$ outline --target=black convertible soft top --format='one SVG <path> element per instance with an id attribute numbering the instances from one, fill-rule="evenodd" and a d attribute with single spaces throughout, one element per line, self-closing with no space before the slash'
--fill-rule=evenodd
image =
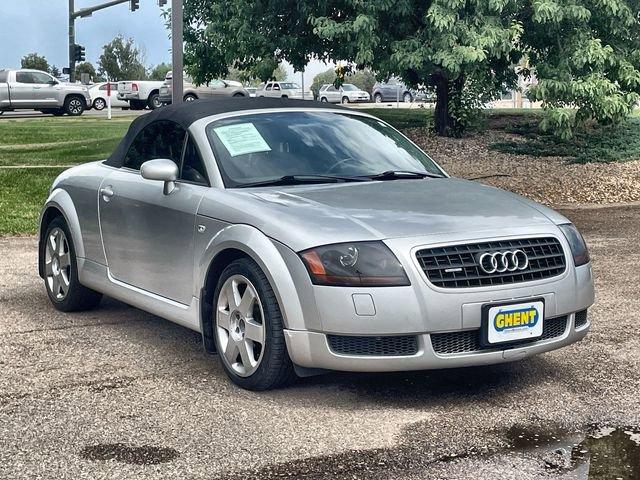
<path id="1" fill-rule="evenodd" d="M 175 104 L 160 108 L 136 118 L 131 124 L 125 136 L 118 145 L 110 157 L 106 160 L 105 164 L 116 167 L 122 166 L 126 154 L 132 142 L 145 127 L 154 122 L 164 120 L 169 120 L 179 124 L 186 130 L 197 120 L 213 115 L 225 113 L 259 109 L 294 108 L 316 108 L 346 110 L 342 107 L 326 103 L 312 101 L 281 98 L 239 98 L 235 97 L 226 99 L 200 100 Z"/>

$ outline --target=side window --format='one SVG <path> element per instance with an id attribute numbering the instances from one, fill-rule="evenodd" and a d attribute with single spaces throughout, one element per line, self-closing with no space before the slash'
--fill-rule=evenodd
<path id="1" fill-rule="evenodd" d="M 146 161 L 154 159 L 169 159 L 174 161 L 179 167 L 180 165 L 182 150 L 184 142 L 185 130 L 176 123 L 169 121 L 159 121 L 148 126 L 138 134 L 132 143 L 125 157 L 123 166 L 139 171 L 141 165 Z"/>
<path id="2" fill-rule="evenodd" d="M 331 92 L 335 92 L 336 90 L 335 86 L 333 85 L 329 85 L 331 86 L 327 87 L 326 91 Z"/>
<path id="3" fill-rule="evenodd" d="M 278 83 L 274 83 L 273 86 L 273 90 L 281 90 L 281 88 L 279 84 Z"/>
<path id="4" fill-rule="evenodd" d="M 33 79 L 32 74 L 31 72 L 16 72 L 16 82 L 21 83 L 30 84 L 34 83 Z"/>
<path id="5" fill-rule="evenodd" d="M 265 90 L 270 91 L 272 88 L 272 84 L 270 83 L 268 83 L 265 88 Z"/>
<path id="6" fill-rule="evenodd" d="M 0 70 L 0 83 L 6 83 L 8 79 L 8 72 L 6 71 Z"/>
<path id="7" fill-rule="evenodd" d="M 39 84 L 45 84 L 52 81 L 54 79 L 53 78 L 46 74 L 37 72 L 33 72 L 31 73 L 33 80 L 33 82 Z"/>
<path id="8" fill-rule="evenodd" d="M 107 89 L 107 84 L 104 84 L 100 86 L 99 89 L 99 90 L 104 91 L 108 90 Z"/>
<path id="9" fill-rule="evenodd" d="M 183 180 L 204 185 L 208 185 L 205 168 L 195 143 L 191 136 L 189 136 L 186 144 L 180 177 Z"/>

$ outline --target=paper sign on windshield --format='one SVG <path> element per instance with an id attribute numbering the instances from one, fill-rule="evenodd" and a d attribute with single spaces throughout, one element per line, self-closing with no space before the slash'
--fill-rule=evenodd
<path id="1" fill-rule="evenodd" d="M 250 153 L 263 152 L 271 150 L 269 146 L 256 128 L 253 123 L 238 124 L 218 127 L 213 129 L 231 156 L 233 157 Z"/>

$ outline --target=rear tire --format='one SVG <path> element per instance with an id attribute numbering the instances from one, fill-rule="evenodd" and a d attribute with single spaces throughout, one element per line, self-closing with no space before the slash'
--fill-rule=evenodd
<path id="1" fill-rule="evenodd" d="M 234 94 L 233 97 L 245 97 L 245 95 L 241 93 L 238 92 Z"/>
<path id="2" fill-rule="evenodd" d="M 159 94 L 157 93 L 152 93 L 149 97 L 147 103 L 147 105 L 151 111 L 161 107 L 162 105 L 159 98 Z"/>
<path id="3" fill-rule="evenodd" d="M 321 97 L 320 101 L 323 103 L 328 103 L 328 99 L 325 97 Z"/>
<path id="4" fill-rule="evenodd" d="M 86 108 L 86 104 L 83 98 L 78 96 L 72 95 L 74 96 L 68 96 L 65 100 L 63 110 L 64 108 L 64 112 L 71 116 L 79 116 L 83 113 Z"/>
<path id="5" fill-rule="evenodd" d="M 374 96 L 374 102 L 377 103 L 382 103 L 382 95 L 380 93 L 376 93 Z"/>
<path id="6" fill-rule="evenodd" d="M 344 96 L 343 98 L 342 96 L 341 103 L 344 104 L 348 104 L 350 101 L 348 97 Z"/>
<path id="7" fill-rule="evenodd" d="M 186 102 L 192 102 L 198 99 L 195 95 L 191 94 L 188 94 L 184 96 L 183 101 Z"/>
<path id="8" fill-rule="evenodd" d="M 246 258 L 240 258 L 229 264 L 223 271 L 218 281 L 213 298 L 213 326 L 216 348 L 220 356 L 220 360 L 227 375 L 234 383 L 245 389 L 259 391 L 274 389 L 292 383 L 296 378 L 292 362 L 288 354 L 283 332 L 283 318 L 275 294 L 265 274 L 253 260 Z"/>
<path id="9" fill-rule="evenodd" d="M 147 106 L 145 101 L 139 100 L 130 100 L 130 109 L 133 110 L 144 110 Z"/>
<path id="10" fill-rule="evenodd" d="M 71 235 L 67 225 L 62 217 L 56 217 L 48 224 L 44 238 L 40 261 L 43 263 L 43 269 L 45 276 L 45 287 L 50 300 L 55 308 L 60 311 L 67 312 L 86 310 L 96 307 L 100 302 L 102 294 L 85 287 L 78 282 L 77 263 L 75 249 Z"/>
<path id="11" fill-rule="evenodd" d="M 409 103 L 413 101 L 413 98 L 410 92 L 405 92 L 403 96 L 403 102 L 405 103 Z"/>

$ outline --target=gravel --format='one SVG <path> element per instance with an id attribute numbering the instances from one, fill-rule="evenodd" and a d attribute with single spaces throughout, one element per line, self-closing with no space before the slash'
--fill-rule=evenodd
<path id="1" fill-rule="evenodd" d="M 519 137 L 497 130 L 491 130 L 460 139 L 436 137 L 424 129 L 409 129 L 404 132 L 428 153 L 451 175 L 468 179 L 489 176 L 479 180 L 487 184 L 515 192 L 551 206 L 568 206 L 578 204 L 608 204 L 640 201 L 640 160 L 624 162 L 576 164 L 563 157 L 537 157 L 522 155 L 512 155 L 488 149 L 493 142 L 516 139 Z"/>
<path id="2" fill-rule="evenodd" d="M 640 425 L 640 339 L 638 325 L 640 270 L 639 207 L 565 210 L 585 234 L 592 251 L 598 300 L 588 313 L 593 329 L 581 343 L 521 362 L 490 367 L 380 375 L 335 374 L 304 379 L 291 388 L 273 392 L 255 393 L 239 390 L 226 379 L 216 357 L 203 353 L 198 334 L 107 298 L 96 311 L 65 315 L 51 308 L 36 270 L 36 238 L 0 238 L 0 312 L 0 478 L 20 479 L 183 478 L 253 479 L 292 478 L 317 479 L 406 479 L 549 478 L 549 451 L 509 449 L 511 430 L 585 432 L 593 423 L 624 427 Z M 552 478 L 573 478 L 574 471 L 554 471 Z"/>

